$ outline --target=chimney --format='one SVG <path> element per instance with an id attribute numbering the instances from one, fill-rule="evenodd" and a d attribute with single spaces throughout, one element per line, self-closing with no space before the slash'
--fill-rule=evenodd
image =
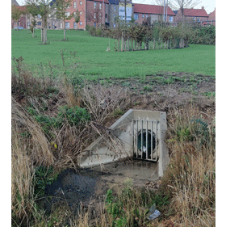
<path id="1" fill-rule="evenodd" d="M 204 10 L 204 6 L 202 6 L 202 10 Z"/>

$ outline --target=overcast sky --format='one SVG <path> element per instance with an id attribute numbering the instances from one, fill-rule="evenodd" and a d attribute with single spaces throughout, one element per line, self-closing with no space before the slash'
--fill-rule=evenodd
<path id="1" fill-rule="evenodd" d="M 208 13 L 212 13 L 210 12 L 214 11 L 215 5 L 215 0 L 202 0 L 202 3 L 198 5 L 194 8 L 201 8 L 203 5 L 204 7 L 207 12 Z M 135 3 L 150 4 L 154 4 L 154 0 L 132 0 L 134 4 Z M 17 2 L 21 5 L 23 5 L 25 1 L 23 0 L 17 0 Z"/>

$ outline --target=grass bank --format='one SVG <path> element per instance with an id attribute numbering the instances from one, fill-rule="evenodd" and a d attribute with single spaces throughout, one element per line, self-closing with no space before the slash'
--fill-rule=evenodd
<path id="1" fill-rule="evenodd" d="M 49 44 L 45 45 L 41 45 L 40 36 L 40 31 L 36 30 L 36 38 L 32 38 L 31 34 L 25 30 L 23 31 L 12 31 L 12 57 L 18 58 L 22 56 L 29 69 L 36 75 L 49 75 L 51 70 L 55 76 L 62 74 L 66 69 L 66 74 L 75 74 L 87 79 L 97 79 L 114 77 L 115 78 L 124 78 L 136 76 L 150 75 L 160 71 L 179 72 L 185 72 L 197 74 L 215 76 L 215 46 L 209 45 L 190 45 L 190 47 L 182 49 L 160 49 L 145 51 L 123 52 L 114 52 L 115 40 L 106 38 L 93 37 L 87 32 L 70 30 L 65 34 L 69 41 L 62 41 L 63 37 L 63 31 L 58 31 L 48 30 L 48 38 Z M 110 40 L 110 52 L 106 51 Z"/>

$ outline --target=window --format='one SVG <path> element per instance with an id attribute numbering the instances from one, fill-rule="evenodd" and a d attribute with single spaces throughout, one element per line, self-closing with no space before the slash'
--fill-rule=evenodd
<path id="1" fill-rule="evenodd" d="M 82 25 L 82 22 L 80 22 L 80 25 Z"/>
<path id="2" fill-rule="evenodd" d="M 82 11 L 80 11 L 80 15 L 82 15 Z"/>
<path id="3" fill-rule="evenodd" d="M 36 23 L 40 26 L 41 26 L 41 22 Z"/>
<path id="4" fill-rule="evenodd" d="M 169 18 L 169 22 L 173 22 L 173 16 L 170 16 Z"/>
<path id="5" fill-rule="evenodd" d="M 82 1 L 80 1 L 80 5 L 82 5 Z"/>
<path id="6" fill-rule="evenodd" d="M 116 24 L 114 24 L 113 27 L 116 27 Z"/>
<path id="7" fill-rule="evenodd" d="M 144 18 L 144 14 L 142 14 L 142 18 Z"/>
<path id="8" fill-rule="evenodd" d="M 146 14 L 146 18 L 148 18 L 148 14 Z"/>
<path id="9" fill-rule="evenodd" d="M 98 3 L 94 2 L 94 9 L 96 9 L 97 4 Z"/>
<path id="10" fill-rule="evenodd" d="M 99 9 L 101 9 L 102 8 L 102 4 L 100 3 L 99 5 Z"/>
<path id="11" fill-rule="evenodd" d="M 66 29 L 70 28 L 70 23 L 69 22 L 65 22 L 65 27 Z"/>
<path id="12" fill-rule="evenodd" d="M 109 17 L 107 16 L 109 15 L 105 14 L 105 18 Z"/>
<path id="13" fill-rule="evenodd" d="M 65 14 L 68 18 L 70 16 L 70 12 L 65 12 Z"/>
<path id="14" fill-rule="evenodd" d="M 197 21 L 200 22 L 200 18 L 197 18 Z"/>
<path id="15" fill-rule="evenodd" d="M 134 19 L 137 20 L 139 19 L 139 14 L 134 14 Z"/>
<path id="16" fill-rule="evenodd" d="M 74 6 L 74 10 L 77 6 L 76 2 L 75 1 L 73 5 Z"/>
<path id="17" fill-rule="evenodd" d="M 196 21 L 196 17 L 193 17 L 193 20 Z"/>
<path id="18" fill-rule="evenodd" d="M 41 15 L 39 14 L 36 16 L 39 18 L 41 18 Z"/>
<path id="19" fill-rule="evenodd" d="M 114 5 L 114 11 L 116 11 L 116 5 Z"/>
<path id="20" fill-rule="evenodd" d="M 114 19 L 116 16 L 117 15 L 114 15 Z"/>
<path id="21" fill-rule="evenodd" d="M 94 13 L 94 19 L 96 19 L 96 13 Z"/>
<path id="22" fill-rule="evenodd" d="M 101 21 L 101 15 L 102 17 L 101 12 L 99 16 L 99 17 Z"/>
<path id="23" fill-rule="evenodd" d="M 75 28 L 77 28 L 77 23 L 75 21 L 73 24 L 74 29 Z"/>
<path id="24" fill-rule="evenodd" d="M 96 27 L 96 22 L 94 22 L 94 27 Z"/>

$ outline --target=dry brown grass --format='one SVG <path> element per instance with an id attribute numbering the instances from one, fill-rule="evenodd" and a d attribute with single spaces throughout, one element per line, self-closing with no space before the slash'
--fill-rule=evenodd
<path id="1" fill-rule="evenodd" d="M 81 93 L 81 98 L 85 106 L 89 111 L 91 113 L 94 120 L 96 122 L 102 125 L 107 122 L 105 121 L 108 119 L 112 116 L 115 110 L 119 109 L 123 111 L 127 110 L 128 108 L 131 104 L 131 99 L 129 91 L 121 88 L 119 87 L 106 87 L 99 85 L 93 86 L 95 85 L 91 86 L 86 86 Z"/>
<path id="2" fill-rule="evenodd" d="M 12 98 L 12 130 L 15 130 L 16 127 L 22 131 L 18 131 L 19 135 L 23 131 L 20 129 L 25 129 L 29 132 L 33 139 L 25 142 L 29 142 L 27 145 L 27 151 L 29 156 L 32 160 L 34 162 L 37 164 L 42 165 L 53 165 L 54 161 L 54 157 L 53 154 L 50 149 L 50 145 L 49 142 L 45 136 L 40 126 L 23 108 L 23 107 Z"/>
<path id="3" fill-rule="evenodd" d="M 29 218 L 31 210 L 32 211 L 34 203 L 33 193 L 34 189 L 33 180 L 34 168 L 30 160 L 30 158 L 27 154 L 26 144 L 23 143 L 18 136 L 18 129 L 16 126 L 12 132 L 12 163 L 11 190 L 11 194 L 12 202 L 11 200 L 12 207 L 13 219 L 20 219 L 16 222 L 22 222 L 20 223 L 26 222 Z"/>
<path id="4" fill-rule="evenodd" d="M 215 125 L 213 121 L 214 116 L 209 115 L 205 115 L 205 121 L 208 122 L 208 126 L 209 138 L 206 134 L 200 135 L 195 134 L 195 126 L 192 120 L 195 118 L 200 118 L 201 114 L 199 110 L 191 106 L 190 107 L 182 110 L 174 110 L 169 113 L 169 133 L 168 144 L 172 152 L 169 166 L 162 181 L 162 189 L 165 193 L 169 193 L 172 197 L 172 201 L 171 205 L 178 215 L 178 218 L 175 222 L 181 226 L 214 226 L 215 222 L 215 135 L 213 129 Z M 193 137 L 193 141 L 188 141 L 186 137 L 179 140 L 175 138 L 176 134 L 179 128 L 189 128 Z M 201 143 L 208 138 L 205 144 Z"/>

